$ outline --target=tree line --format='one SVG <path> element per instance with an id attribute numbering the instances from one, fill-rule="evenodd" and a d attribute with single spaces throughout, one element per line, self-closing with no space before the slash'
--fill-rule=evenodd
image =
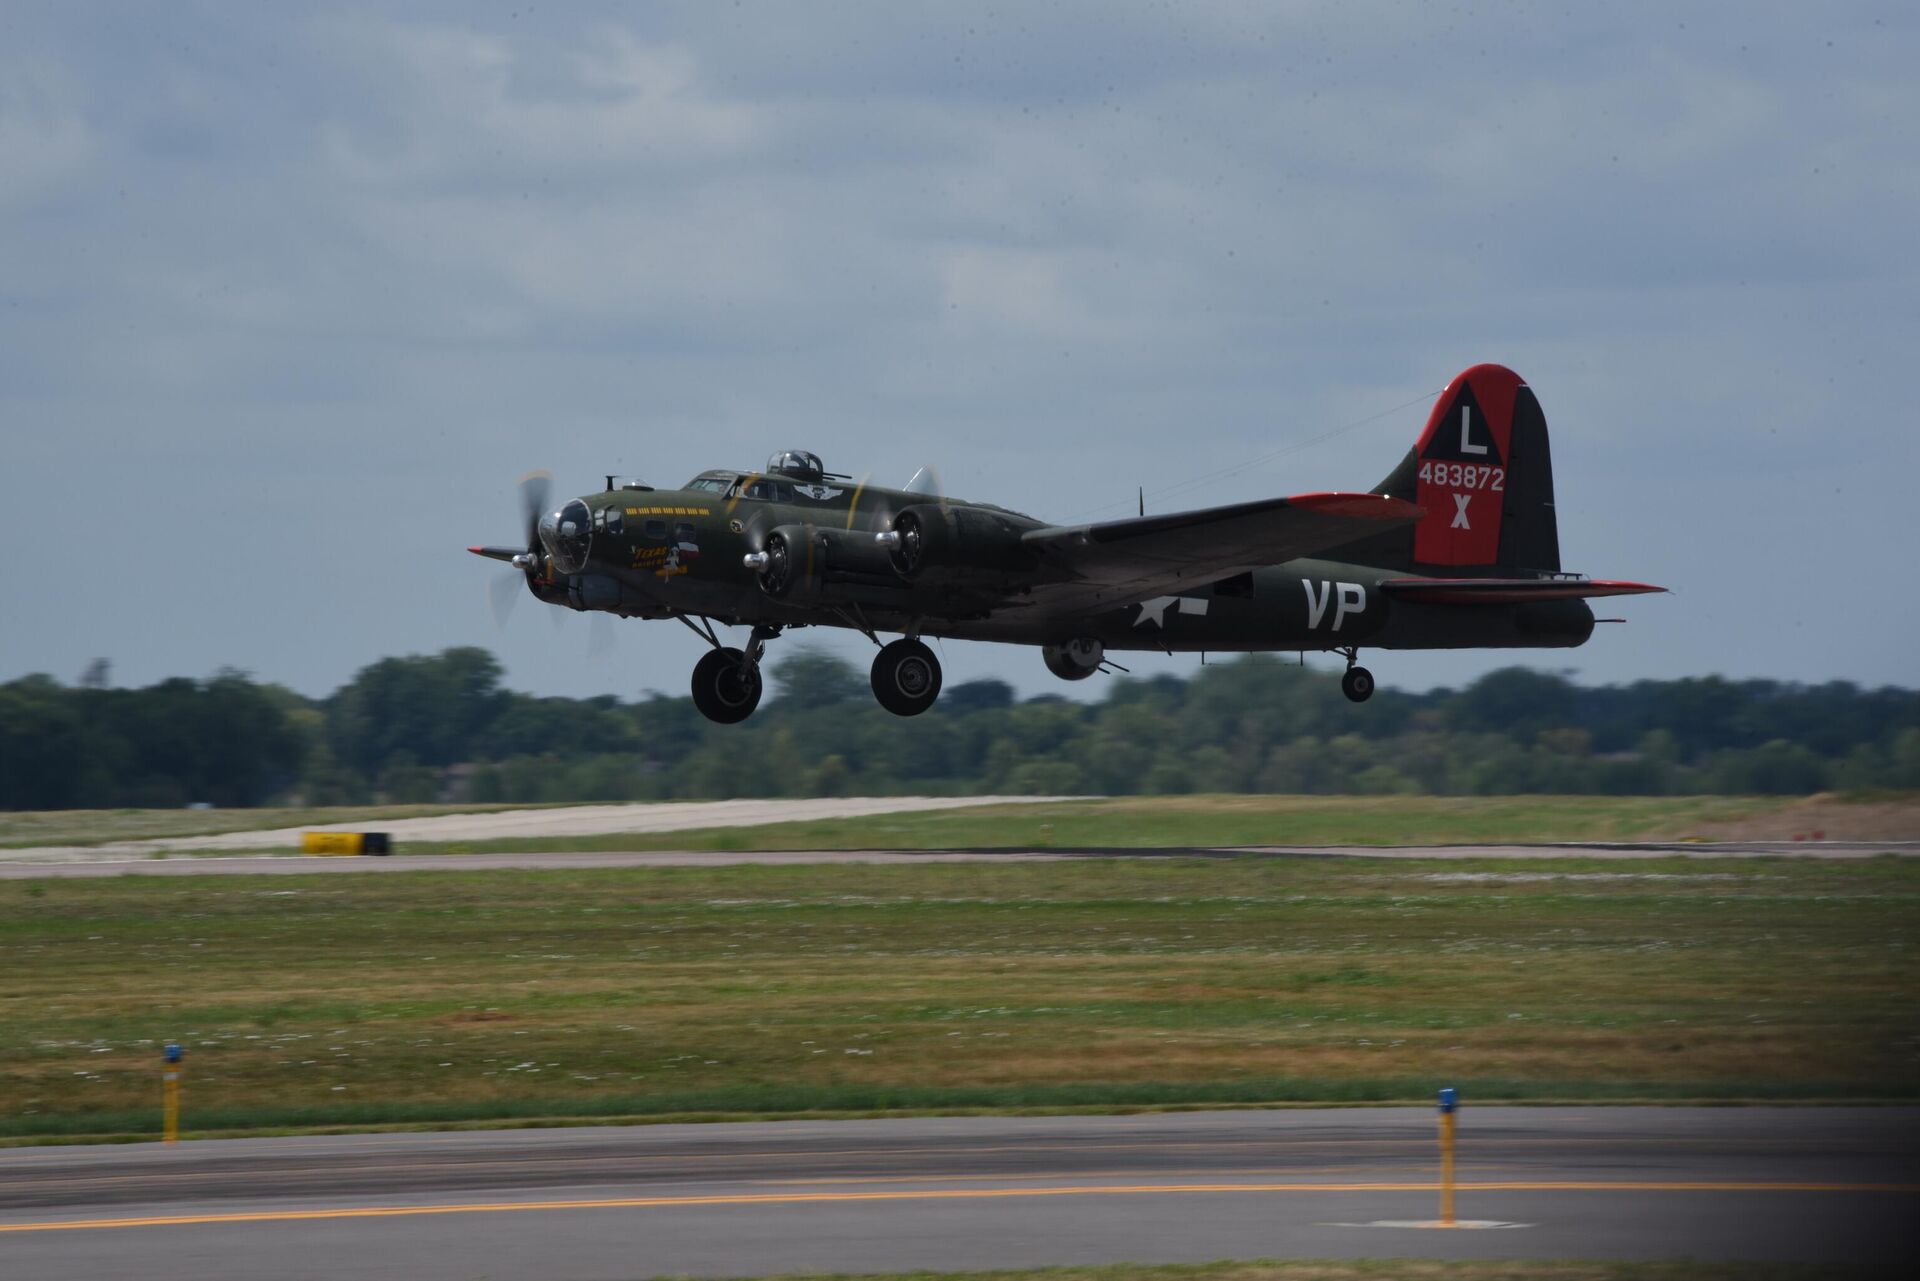
<path id="1" fill-rule="evenodd" d="M 206 679 L 173 678 L 141 689 L 113 688 L 99 663 L 74 687 L 38 674 L 0 685 L 0 809 L 458 801 L 538 802 L 861 794 L 1405 793 L 1802 794 L 1831 789 L 1920 788 L 1920 690 L 1703 677 L 1586 687 L 1559 675 L 1512 666 L 1458 688 L 1415 693 L 1382 688 L 1367 705 L 1347 703 L 1334 676 L 1258 655 L 1202 667 L 1189 677 L 1116 678 L 1090 703 L 1048 695 L 1024 699 L 993 678 L 950 685 L 933 712 L 903 721 L 874 706 L 862 671 L 820 650 L 793 649 L 771 665 L 772 695 L 748 724 L 721 728 L 704 721 L 685 696 L 546 698 L 504 689 L 498 660 L 479 647 L 378 660 L 319 700 L 229 669 Z"/>

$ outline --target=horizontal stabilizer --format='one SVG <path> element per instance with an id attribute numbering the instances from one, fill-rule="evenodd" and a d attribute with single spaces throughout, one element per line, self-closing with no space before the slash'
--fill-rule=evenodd
<path id="1" fill-rule="evenodd" d="M 1543 601 L 1582 599 L 1665 592 L 1665 588 L 1636 582 L 1571 578 L 1537 578 L 1523 579 L 1471 578 L 1457 579 L 1407 578 L 1385 580 L 1380 586 L 1392 599 L 1428 604 L 1495 605 Z"/>

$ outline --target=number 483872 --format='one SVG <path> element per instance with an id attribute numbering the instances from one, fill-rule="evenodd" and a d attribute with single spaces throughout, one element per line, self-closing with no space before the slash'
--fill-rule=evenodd
<path id="1" fill-rule="evenodd" d="M 1479 464 L 1437 461 L 1423 461 L 1418 474 L 1421 481 L 1451 488 L 1469 490 L 1484 489 L 1496 492 L 1504 492 L 1505 471 L 1503 467 Z"/>

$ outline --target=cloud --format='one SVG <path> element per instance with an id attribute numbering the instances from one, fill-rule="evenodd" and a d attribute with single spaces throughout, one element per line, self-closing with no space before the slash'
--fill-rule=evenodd
<path id="1" fill-rule="evenodd" d="M 449 27 L 361 22 L 350 26 L 343 39 L 402 91 L 384 103 L 353 103 L 356 110 L 329 122 L 321 131 L 327 155 L 339 179 L 369 186 L 502 191 L 566 178 L 592 187 L 622 187 L 664 167 L 742 157 L 766 141 L 767 126 L 760 112 L 745 104 L 717 99 L 702 85 L 698 58 L 681 46 L 644 44 L 626 29 L 601 29 L 549 59 L 558 65 L 545 68 L 508 40 Z"/>
<path id="2" fill-rule="evenodd" d="M 11 11 L 0 79 L 0 405 L 10 453 L 0 495 L 25 533 L 0 586 L 39 605 L 0 620 L 0 652 L 15 669 L 60 665 L 86 636 L 132 679 L 235 662 L 319 690 L 390 649 L 493 640 L 463 544 L 512 524 L 511 479 L 543 464 L 569 489 L 616 469 L 667 481 L 790 446 L 818 449 L 833 467 L 899 481 L 934 460 L 953 492 L 1065 517 L 1209 475 L 1168 500 L 1199 503 L 1374 482 L 1406 448 L 1424 415 L 1414 400 L 1469 363 L 1498 358 L 1533 380 L 1553 423 L 1569 563 L 1688 587 L 1569 659 L 1618 676 L 1742 664 L 1762 673 L 1910 678 L 1915 604 L 1883 592 L 1903 571 L 1887 516 L 1916 457 L 1905 371 L 1916 333 L 1910 228 L 1920 219 L 1919 20 L 1854 6 L 1762 9 L 1712 21 L 1652 4 L 1555 12 L 1242 4 L 1026 6 L 1004 13 L 877 4 L 519 7 L 435 4 L 270 15 L 225 7 Z M 1839 598 L 1876 601 L 1877 624 L 1815 648 L 1791 629 L 1737 623 L 1781 581 L 1821 581 Z M 577 694 L 615 678 L 556 656 L 544 626 L 504 638 L 517 682 Z M 64 498 L 112 467 L 151 487 L 138 527 L 71 520 Z M 692 654 L 652 630 L 618 679 L 678 689 Z M 1452 679 L 1507 656 L 1397 656 L 1382 678 Z M 1031 656 L 954 645 L 950 662 L 1041 688 Z M 184 562 L 199 569 L 191 619 L 177 609 Z M 1789 607 L 1806 627 L 1829 630 L 1813 597 Z"/>

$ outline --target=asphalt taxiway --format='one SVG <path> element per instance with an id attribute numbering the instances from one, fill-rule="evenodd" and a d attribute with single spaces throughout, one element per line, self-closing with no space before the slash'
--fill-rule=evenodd
<path id="1" fill-rule="evenodd" d="M 1792 1259 L 1899 1265 L 1920 1240 L 1920 1108 L 1478 1108 L 1461 1112 L 1458 1215 L 1482 1227 L 1428 1228 L 1437 1211 L 1437 1126 L 1429 1109 L 1273 1110 L 1082 1117 L 972 1117 L 318 1137 L 0 1151 L 0 1275 L 41 1278 L 191 1275 L 200 1278 L 636 1278 L 662 1274 L 737 1276 L 801 1270 L 950 1269 L 1253 1257 L 1516 1257 Z"/>

